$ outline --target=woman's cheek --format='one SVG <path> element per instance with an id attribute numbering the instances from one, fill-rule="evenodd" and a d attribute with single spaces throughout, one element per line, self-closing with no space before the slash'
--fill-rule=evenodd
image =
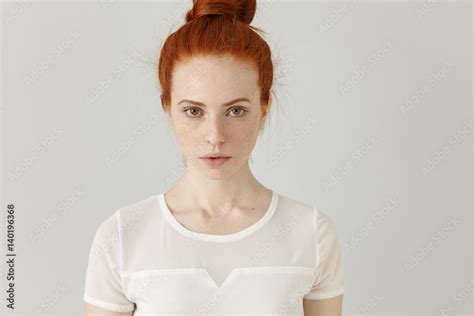
<path id="1" fill-rule="evenodd" d="M 188 124 L 177 124 L 176 127 L 176 135 L 178 139 L 178 141 L 184 152 L 188 152 L 192 151 L 192 146 L 195 145 L 199 144 L 199 135 L 197 131 Z"/>
<path id="2" fill-rule="evenodd" d="M 234 142 L 238 143 L 241 148 L 244 149 L 245 152 L 250 153 L 252 150 L 256 142 L 256 139 L 258 131 L 255 127 L 255 125 L 250 122 L 249 123 L 241 126 L 240 125 L 239 132 L 235 133 L 232 134 L 238 138 L 234 139 Z"/>

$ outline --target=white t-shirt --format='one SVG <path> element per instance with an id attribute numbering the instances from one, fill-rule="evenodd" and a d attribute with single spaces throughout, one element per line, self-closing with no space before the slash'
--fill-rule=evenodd
<path id="1" fill-rule="evenodd" d="M 84 298 L 86 302 L 111 311 L 124 312 L 135 310 L 134 315 L 187 315 L 214 314 L 303 315 L 303 299 L 324 299 L 341 295 L 344 291 L 344 272 L 341 248 L 334 221 L 318 209 L 272 191 L 272 200 L 265 214 L 257 222 L 238 232 L 224 235 L 205 234 L 192 231 L 179 223 L 169 210 L 163 192 L 119 209 L 98 227 L 89 255 L 85 284 Z"/>

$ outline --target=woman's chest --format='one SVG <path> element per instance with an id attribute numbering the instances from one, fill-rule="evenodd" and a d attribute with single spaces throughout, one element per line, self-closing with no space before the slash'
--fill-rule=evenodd
<path id="1" fill-rule="evenodd" d="M 124 289 L 130 299 L 136 303 L 137 309 L 135 315 L 148 314 L 181 314 L 243 313 L 298 314 L 303 315 L 303 309 L 302 300 L 304 295 L 310 291 L 313 279 L 314 269 L 306 266 L 265 266 L 261 267 L 242 267 L 232 269 L 220 284 L 216 282 L 205 268 L 186 268 L 145 270 L 123 274 L 123 281 Z"/>

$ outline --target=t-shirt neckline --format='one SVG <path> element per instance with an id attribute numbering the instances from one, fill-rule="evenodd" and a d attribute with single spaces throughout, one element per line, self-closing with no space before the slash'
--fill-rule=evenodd
<path id="1" fill-rule="evenodd" d="M 165 191 L 157 195 L 161 212 L 166 220 L 176 231 L 185 236 L 190 238 L 199 240 L 220 242 L 233 241 L 246 237 L 250 235 L 265 225 L 272 217 L 277 207 L 278 201 L 278 193 L 271 189 L 272 194 L 270 203 L 265 213 L 258 221 L 243 229 L 237 232 L 229 234 L 209 234 L 192 231 L 181 224 L 173 215 L 168 207 L 165 196 Z"/>

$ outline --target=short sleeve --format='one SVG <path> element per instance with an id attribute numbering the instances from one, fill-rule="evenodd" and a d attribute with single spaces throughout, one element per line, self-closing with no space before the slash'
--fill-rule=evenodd
<path id="1" fill-rule="evenodd" d="M 327 299 L 341 295 L 344 291 L 344 268 L 341 245 L 339 240 L 335 223 L 328 215 L 314 208 L 315 214 L 314 220 L 316 247 L 316 260 L 315 275 L 311 290 L 303 297 L 306 299 Z"/>
<path id="2" fill-rule="evenodd" d="M 123 289 L 121 280 L 120 247 L 119 213 L 117 211 L 114 215 L 106 219 L 98 228 L 93 239 L 88 258 L 88 263 L 85 280 L 85 289 L 83 298 L 85 302 L 107 310 L 119 312 L 128 312 L 134 310 L 134 304 L 126 296 Z"/>

